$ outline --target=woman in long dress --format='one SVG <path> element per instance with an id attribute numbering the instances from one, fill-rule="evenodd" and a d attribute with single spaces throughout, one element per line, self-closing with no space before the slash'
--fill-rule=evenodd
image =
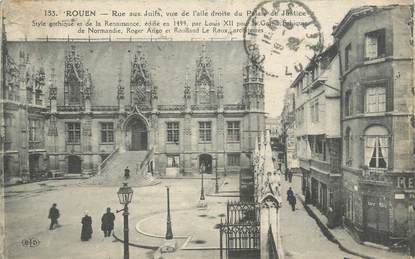
<path id="1" fill-rule="evenodd" d="M 82 223 L 81 238 L 82 241 L 87 241 L 91 238 L 92 234 L 92 218 L 89 216 L 87 211 L 85 211 L 85 216 L 82 218 L 81 223 Z"/>

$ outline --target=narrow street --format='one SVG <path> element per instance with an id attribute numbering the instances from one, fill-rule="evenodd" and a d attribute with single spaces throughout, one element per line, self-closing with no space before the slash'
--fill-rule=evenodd
<path id="1" fill-rule="evenodd" d="M 292 211 L 291 207 L 286 200 L 286 193 L 289 187 L 291 186 L 295 193 L 301 193 L 301 178 L 298 176 L 294 176 L 292 183 L 287 182 L 282 178 L 282 196 L 283 202 L 280 217 L 282 243 L 286 259 L 302 259 L 341 258 L 350 258 L 348 259 L 361 258 L 341 251 L 338 246 L 327 239 L 320 230 L 314 219 L 309 216 L 298 197 L 297 196 L 296 210 Z"/>

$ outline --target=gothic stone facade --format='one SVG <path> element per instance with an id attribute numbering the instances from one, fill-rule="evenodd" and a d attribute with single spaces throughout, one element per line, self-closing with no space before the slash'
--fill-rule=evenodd
<path id="1" fill-rule="evenodd" d="M 256 133 L 264 130 L 264 104 L 263 73 L 255 66 L 249 63 L 241 41 L 213 42 L 6 42 L 3 60 L 5 71 L 2 96 L 4 107 L 4 153 L 6 182 L 16 178 L 27 180 L 39 177 L 42 173 L 58 174 L 96 172 L 103 161 L 113 152 L 150 151 L 154 154 L 154 172 L 162 175 L 173 168 L 180 175 L 198 174 L 201 163 L 206 165 L 207 173 L 239 171 L 240 167 L 248 167 Z"/>

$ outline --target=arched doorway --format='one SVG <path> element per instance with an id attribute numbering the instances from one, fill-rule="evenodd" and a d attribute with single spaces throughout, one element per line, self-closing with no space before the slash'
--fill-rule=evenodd
<path id="1" fill-rule="evenodd" d="M 201 154 L 199 157 L 199 172 L 201 172 L 201 170 L 200 170 L 204 165 L 205 169 L 204 173 L 207 174 L 212 174 L 212 156 L 208 154 Z"/>
<path id="2" fill-rule="evenodd" d="M 148 139 L 148 135 L 147 128 L 143 120 L 137 117 L 132 117 L 127 123 L 126 127 L 127 145 L 127 149 L 131 151 L 134 151 L 147 150 Z"/>
<path id="3" fill-rule="evenodd" d="M 69 157 L 68 155 L 68 173 L 72 173 L 77 174 L 83 173 L 82 172 L 81 160 L 79 156 L 74 155 L 70 155 Z"/>

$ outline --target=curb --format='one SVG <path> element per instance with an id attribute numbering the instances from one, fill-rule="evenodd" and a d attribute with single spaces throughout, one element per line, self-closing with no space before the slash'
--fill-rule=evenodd
<path id="1" fill-rule="evenodd" d="M 145 245 L 138 244 L 129 242 L 128 245 L 131 246 L 141 248 L 153 250 L 155 250 L 159 249 L 159 246 L 155 246 Z M 117 235 L 113 232 L 112 236 L 118 241 L 122 243 L 124 243 L 124 240 L 116 236 Z"/>
<path id="2" fill-rule="evenodd" d="M 314 219 L 324 235 L 325 235 L 328 240 L 338 245 L 339 248 L 343 251 L 353 255 L 361 257 L 367 259 L 377 259 L 374 257 L 368 256 L 355 251 L 351 250 L 346 247 L 334 236 L 330 230 L 317 216 L 309 207 L 305 202 L 301 195 L 295 195 L 299 198 L 305 209 L 309 215 L 311 217 Z"/>

